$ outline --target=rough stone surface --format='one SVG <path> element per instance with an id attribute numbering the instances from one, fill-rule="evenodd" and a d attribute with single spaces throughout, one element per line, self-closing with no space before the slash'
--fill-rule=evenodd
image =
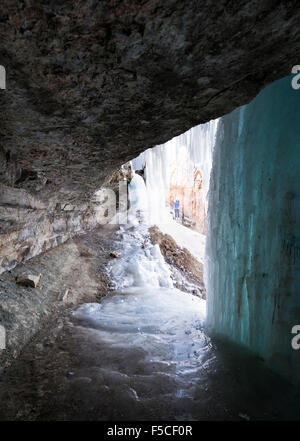
<path id="1" fill-rule="evenodd" d="M 41 277 L 41 274 L 37 275 L 33 274 L 20 274 L 20 275 L 16 277 L 16 283 L 21 285 L 35 288 L 39 285 Z"/>
<path id="2" fill-rule="evenodd" d="M 87 204 L 82 204 L 76 205 L 65 203 L 60 203 L 54 204 L 50 202 L 42 202 L 25 190 L 6 186 L 0 184 L 0 274 L 5 271 L 13 268 L 20 263 L 65 242 L 74 235 L 96 226 L 98 222 L 102 222 L 102 210 L 100 213 L 101 203 L 95 198 Z"/>
<path id="3" fill-rule="evenodd" d="M 111 236 L 114 227 L 107 227 L 96 228 L 89 232 L 82 234 L 51 250 L 26 262 L 21 263 L 18 267 L 1 275 L 0 282 L 1 301 L 0 306 L 0 324 L 6 329 L 6 349 L 0 352 L 0 371 L 11 363 L 12 359 L 17 357 L 24 346 L 31 340 L 35 333 L 51 319 L 55 317 L 68 307 L 74 306 L 84 302 L 98 301 L 109 290 L 109 282 L 103 269 L 107 262 L 107 254 L 111 244 Z M 17 284 L 15 279 L 24 274 L 38 274 L 42 273 L 41 281 L 36 289 Z"/>
<path id="4" fill-rule="evenodd" d="M 88 198 L 101 184 L 114 168 L 134 157 L 142 150 L 165 141 L 195 125 L 227 113 L 236 107 L 249 101 L 268 83 L 289 73 L 293 65 L 298 63 L 300 37 L 298 0 L 283 2 L 277 0 L 253 1 L 240 0 L 233 2 L 223 0 L 216 2 L 196 0 L 112 0 L 100 2 L 94 0 L 46 1 L 31 0 L 21 1 L 2 0 L 1 4 L 0 23 L 0 64 L 5 66 L 7 73 L 7 91 L 1 91 L 0 150 L 0 181 L 8 185 L 17 186 L 37 192 L 42 199 L 69 201 Z"/>

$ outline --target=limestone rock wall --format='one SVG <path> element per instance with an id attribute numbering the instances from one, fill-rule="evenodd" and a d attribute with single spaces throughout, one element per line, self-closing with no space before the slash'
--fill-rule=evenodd
<path id="1" fill-rule="evenodd" d="M 5 271 L 13 268 L 20 263 L 29 259 L 45 251 L 63 243 L 74 235 L 87 229 L 96 226 L 98 222 L 98 207 L 96 202 L 79 206 L 68 204 L 57 204 L 41 202 L 29 193 L 22 189 L 8 187 L 0 184 L 0 274 Z"/>

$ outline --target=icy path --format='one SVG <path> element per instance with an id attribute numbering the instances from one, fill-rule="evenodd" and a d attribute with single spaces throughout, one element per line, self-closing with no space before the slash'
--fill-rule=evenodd
<path id="1" fill-rule="evenodd" d="M 111 261 L 108 267 L 108 272 L 115 289 L 115 294 L 103 300 L 101 304 L 92 303 L 82 305 L 74 313 L 80 327 L 85 327 L 92 337 L 102 343 L 102 367 L 106 388 L 116 388 L 116 377 L 125 379 L 122 387 L 126 389 L 124 399 L 129 406 L 133 399 L 138 406 L 146 405 L 157 406 L 156 401 L 163 400 L 161 404 L 166 410 L 170 401 L 192 398 L 197 381 L 197 370 L 202 369 L 206 357 L 210 352 L 210 341 L 201 328 L 205 317 L 205 301 L 199 298 L 173 288 L 170 271 L 161 254 L 158 245 L 153 246 L 149 239 L 147 226 L 125 226 L 119 230 L 118 238 L 114 245 L 121 257 Z M 186 417 L 188 413 L 186 408 L 182 417 Z"/>
<path id="2" fill-rule="evenodd" d="M 101 368 L 104 385 L 108 391 L 118 392 L 120 402 L 117 406 L 123 409 L 130 407 L 135 410 L 135 418 L 144 415 L 147 408 L 161 417 L 170 418 L 170 405 L 178 418 L 192 418 L 194 402 L 200 372 L 212 356 L 210 340 L 203 331 L 203 325 L 206 313 L 206 302 L 202 299 L 174 288 L 170 269 L 163 259 L 159 246 L 151 243 L 148 230 L 149 226 L 145 222 L 148 218 L 146 188 L 143 180 L 137 173 L 130 182 L 129 191 L 131 206 L 129 213 L 129 222 L 119 228 L 112 246 L 118 253 L 120 257 L 110 261 L 107 267 L 108 276 L 115 292 L 98 304 L 84 304 L 73 313 L 79 328 L 85 328 L 90 335 L 90 340 L 97 339 L 101 346 Z M 186 247 L 203 259 L 203 251 L 197 252 L 197 243 L 200 235 L 172 221 L 166 226 L 168 231 L 181 245 Z"/>
<path id="3" fill-rule="evenodd" d="M 89 303 L 58 317 L 38 333 L 3 377 L 0 386 L 0 420 L 132 421 L 141 420 L 155 421 L 198 420 L 299 419 L 299 390 L 269 371 L 262 360 L 233 345 L 213 339 L 213 344 L 205 334 L 202 324 L 205 303 L 198 298 L 173 289 L 170 285 L 169 271 L 157 249 L 147 239 L 147 227 L 128 227 L 122 229 L 115 239 L 116 230 L 104 228 L 97 232 L 88 232 L 82 244 L 93 252 L 100 246 L 105 257 L 113 248 L 120 253 L 120 258 L 111 260 L 108 269 L 115 286 L 115 292 L 102 299 L 102 303 Z M 108 263 L 106 257 L 97 261 L 102 267 Z M 85 286 L 87 280 L 83 277 L 81 286 Z M 57 277 L 57 271 L 53 270 L 53 277 Z"/>

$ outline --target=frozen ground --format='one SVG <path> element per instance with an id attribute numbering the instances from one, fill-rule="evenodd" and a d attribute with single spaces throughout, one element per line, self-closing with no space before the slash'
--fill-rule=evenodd
<path id="1" fill-rule="evenodd" d="M 170 269 L 163 259 L 158 245 L 153 245 L 149 239 L 148 225 L 143 224 L 143 214 L 142 209 L 135 218 L 130 212 L 130 222 L 117 229 L 113 225 L 109 236 L 110 240 L 98 245 L 107 257 L 112 250 L 118 253 L 119 257 L 110 259 L 105 268 L 113 290 L 99 303 L 85 303 L 40 332 L 4 377 L 0 389 L 0 420 L 96 420 L 105 421 L 132 420 L 200 420 L 299 419 L 299 390 L 269 371 L 262 360 L 238 347 L 212 339 L 207 335 L 204 325 L 206 309 L 204 300 L 174 288 Z M 187 247 L 191 247 L 191 238 L 196 240 L 198 234 L 174 222 L 166 231 Z M 97 235 L 103 238 L 109 232 L 103 231 L 89 233 L 89 242 L 95 244 Z M 87 249 L 85 255 L 90 256 Z"/>
<path id="2" fill-rule="evenodd" d="M 120 254 L 120 258 L 110 260 L 107 270 L 113 282 L 114 292 L 103 299 L 101 303 L 86 303 L 42 329 L 3 378 L 0 387 L 0 420 L 7 420 L 163 420 L 198 420 L 299 419 L 299 390 L 281 379 L 266 368 L 263 361 L 237 347 L 213 340 L 208 337 L 203 326 L 205 302 L 197 297 L 178 291 L 171 286 L 168 267 L 162 261 L 158 248 L 152 245 L 147 237 L 147 228 L 128 225 L 115 234 L 115 229 L 108 242 L 97 242 L 108 233 L 105 229 L 87 234 L 85 255 L 89 256 L 88 245 L 104 246 L 103 255 L 107 256 L 110 250 L 115 250 Z"/>
<path id="3" fill-rule="evenodd" d="M 85 332 L 102 344 L 102 362 L 101 367 L 106 387 L 110 390 L 121 386 L 115 382 L 123 380 L 122 387 L 125 392 L 120 394 L 120 400 L 127 400 L 127 406 L 132 405 L 131 400 L 135 401 L 134 407 L 156 407 L 157 399 L 162 400 L 166 412 L 166 402 L 181 399 L 192 399 L 197 381 L 197 370 L 202 369 L 211 346 L 210 340 L 203 331 L 203 321 L 205 317 L 205 301 L 199 298 L 175 289 L 170 276 L 170 271 L 163 259 L 158 245 L 152 245 L 145 226 L 134 227 L 129 225 L 120 229 L 114 247 L 121 256 L 109 263 L 108 272 L 115 289 L 115 294 L 103 300 L 101 304 L 85 304 L 75 311 L 76 326 L 85 328 Z"/>
<path id="4" fill-rule="evenodd" d="M 205 235 L 186 227 L 179 223 L 171 219 L 169 223 L 162 223 L 158 225 L 162 233 L 168 234 L 172 236 L 179 246 L 187 248 L 193 256 L 197 259 L 202 263 L 204 263 L 205 249 Z"/>

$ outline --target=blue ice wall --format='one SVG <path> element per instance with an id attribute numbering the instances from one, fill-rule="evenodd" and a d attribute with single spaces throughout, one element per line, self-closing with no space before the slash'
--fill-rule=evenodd
<path id="1" fill-rule="evenodd" d="M 290 76 L 268 86 L 249 104 L 235 110 L 220 121 L 214 153 L 210 185 L 207 248 L 206 282 L 208 293 L 208 323 L 216 332 L 248 347 L 264 358 L 273 368 L 296 381 L 300 381 L 300 350 L 293 350 L 291 344 L 293 326 L 300 323 L 300 90 L 293 90 Z"/>

